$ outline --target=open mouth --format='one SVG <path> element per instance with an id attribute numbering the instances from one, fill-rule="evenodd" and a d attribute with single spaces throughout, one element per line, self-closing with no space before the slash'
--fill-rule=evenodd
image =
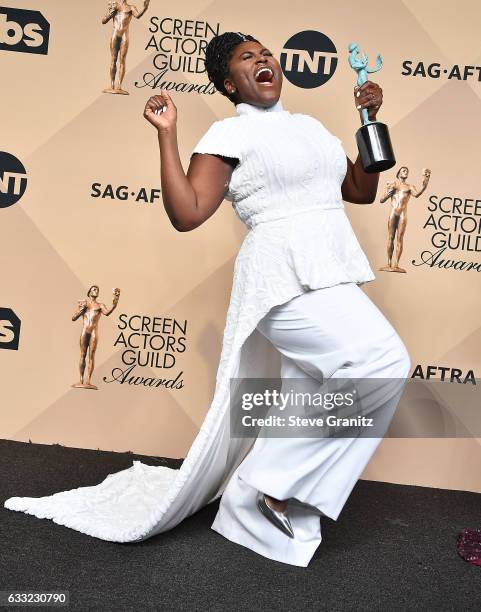
<path id="1" fill-rule="evenodd" d="M 265 66 L 258 69 L 255 73 L 254 77 L 257 83 L 271 83 L 274 78 L 274 71 L 269 67 Z"/>

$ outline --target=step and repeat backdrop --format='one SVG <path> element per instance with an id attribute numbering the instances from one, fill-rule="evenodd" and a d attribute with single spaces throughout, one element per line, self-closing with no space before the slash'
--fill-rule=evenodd
<path id="1" fill-rule="evenodd" d="M 339 138 L 352 161 L 357 156 L 355 133 L 361 123 L 351 96 L 356 76 L 348 64 L 349 44 L 355 40 L 373 68 L 380 52 L 385 66 L 370 78 L 382 86 L 385 101 L 377 119 L 388 123 L 398 165 L 381 175 L 378 197 L 372 205 L 346 204 L 346 211 L 377 278 L 363 288 L 401 335 L 412 358 L 411 378 L 440 381 L 437 389 L 448 394 L 479 385 L 481 333 L 481 188 L 479 143 L 481 139 L 481 57 L 478 28 L 481 6 L 477 1 L 439 2 L 432 0 L 305 1 L 294 5 L 286 0 L 234 3 L 185 0 L 170 5 L 159 0 L 69 2 L 24 0 L 0 6 L 0 73 L 2 78 L 0 169 L 1 282 L 0 305 L 1 437 L 14 440 L 176 457 L 184 457 L 211 403 L 236 255 L 247 230 L 227 202 L 197 230 L 181 234 L 171 226 L 162 204 L 157 132 L 142 116 L 146 100 L 162 88 L 168 89 L 178 109 L 179 152 L 186 171 L 193 147 L 214 120 L 234 115 L 235 107 L 208 82 L 204 62 L 205 47 L 214 34 L 235 30 L 251 34 L 271 49 L 282 65 L 284 81 L 281 99 L 285 109 L 314 116 Z M 481 491 L 481 439 L 467 435 L 456 438 L 417 437 L 414 413 L 411 436 L 385 439 L 362 477 L 367 479 Z M 389 245 L 395 250 L 389 269 Z M 401 223 L 392 216 L 402 209 Z"/>

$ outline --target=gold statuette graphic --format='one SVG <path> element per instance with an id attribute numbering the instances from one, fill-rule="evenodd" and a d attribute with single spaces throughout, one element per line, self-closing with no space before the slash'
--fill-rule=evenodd
<path id="1" fill-rule="evenodd" d="M 430 169 L 423 169 L 423 186 L 419 189 L 406 182 L 409 172 L 408 167 L 402 166 L 397 172 L 395 181 L 387 183 L 386 190 L 380 200 L 381 203 L 386 202 L 390 197 L 392 206 L 388 220 L 388 236 L 387 247 L 388 265 L 378 269 L 382 271 L 405 273 L 406 269 L 399 267 L 399 262 L 403 248 L 403 239 L 407 224 L 407 209 L 409 200 L 412 195 L 417 198 L 424 192 L 428 185 L 431 173 Z M 396 240 L 396 252 L 393 264 L 394 243 Z"/>
<path id="2" fill-rule="evenodd" d="M 120 289 L 116 288 L 113 291 L 113 301 L 112 305 L 109 309 L 103 304 L 97 301 L 99 294 L 99 287 L 93 284 L 90 288 L 87 294 L 87 299 L 78 302 L 78 307 L 72 317 L 72 321 L 76 321 L 81 315 L 83 319 L 83 324 L 80 339 L 80 382 L 72 385 L 75 388 L 92 389 L 97 390 L 98 388 L 90 382 L 94 368 L 95 360 L 95 356 L 98 340 L 98 324 L 102 314 L 109 316 L 117 306 L 120 294 Z M 88 353 L 88 359 L 87 374 L 85 377 L 85 371 Z"/>
<path id="3" fill-rule="evenodd" d="M 133 16 L 139 19 L 148 9 L 150 0 L 144 0 L 144 4 L 143 9 L 139 11 L 135 6 L 129 4 L 124 0 L 111 0 L 108 4 L 106 16 L 102 19 L 102 24 L 106 24 L 111 18 L 113 22 L 113 27 L 110 42 L 111 61 L 110 66 L 110 75 L 111 87 L 103 90 L 104 93 L 119 94 L 129 95 L 128 91 L 122 89 L 122 83 L 124 78 L 126 67 L 126 57 L 129 45 L 129 28 L 130 22 Z M 115 84 L 117 71 L 118 71 L 118 85 Z"/>

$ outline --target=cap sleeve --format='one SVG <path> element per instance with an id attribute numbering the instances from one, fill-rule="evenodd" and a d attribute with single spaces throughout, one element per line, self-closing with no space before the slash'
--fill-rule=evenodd
<path id="1" fill-rule="evenodd" d="M 191 156 L 195 153 L 204 153 L 218 155 L 226 157 L 235 158 L 241 161 L 241 150 L 239 140 L 236 134 L 236 131 L 231 121 L 225 119 L 214 122 L 198 142 L 192 151 Z"/>

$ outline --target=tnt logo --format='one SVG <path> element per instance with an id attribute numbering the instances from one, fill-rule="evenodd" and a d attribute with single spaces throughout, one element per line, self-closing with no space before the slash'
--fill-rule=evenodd
<path id="1" fill-rule="evenodd" d="M 285 44 L 281 52 L 280 63 L 285 77 L 294 85 L 304 88 L 314 88 L 325 84 L 333 75 L 337 66 L 337 51 L 335 45 L 327 36 L 320 32 L 311 30 L 306 30 L 293 35 Z"/>
<path id="2" fill-rule="evenodd" d="M 4 308 L 0 307 L 0 349 L 18 350 L 20 334 L 21 321 L 13 311 L 9 308 Z"/>
<path id="3" fill-rule="evenodd" d="M 22 163 L 14 156 L 6 152 L 0 152 L 0 208 L 6 208 L 16 203 L 24 194 L 27 184 L 27 178 L 26 171 Z"/>
<path id="4" fill-rule="evenodd" d="M 48 51 L 50 24 L 39 11 L 26 10 L 7 7 L 0 7 L 0 50 L 14 51 L 47 55 Z"/>

